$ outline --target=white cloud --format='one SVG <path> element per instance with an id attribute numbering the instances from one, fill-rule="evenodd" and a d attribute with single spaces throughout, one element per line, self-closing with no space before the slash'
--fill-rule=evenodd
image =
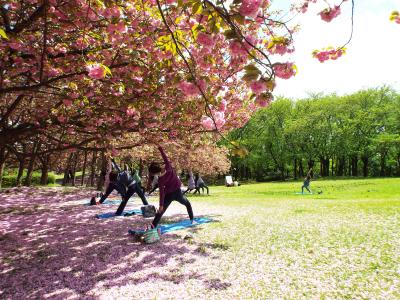
<path id="1" fill-rule="evenodd" d="M 400 91 L 400 62 L 399 58 L 400 50 L 400 25 L 389 21 L 389 16 L 392 10 L 400 8 L 400 2 L 393 0 L 356 0 L 353 39 L 347 47 L 347 53 L 336 61 L 328 61 L 321 63 L 311 56 L 312 50 L 332 46 L 341 46 L 346 42 L 349 36 L 351 27 L 350 19 L 351 1 L 344 2 L 341 15 L 330 23 L 323 22 L 316 14 L 325 6 L 312 5 L 308 13 L 299 17 L 296 21 L 301 23 L 302 29 L 295 37 L 296 52 L 289 58 L 300 68 L 297 76 L 289 80 L 279 80 L 274 94 L 294 98 L 307 97 L 307 92 L 317 92 L 345 94 L 364 88 L 381 86 L 387 83 Z"/>

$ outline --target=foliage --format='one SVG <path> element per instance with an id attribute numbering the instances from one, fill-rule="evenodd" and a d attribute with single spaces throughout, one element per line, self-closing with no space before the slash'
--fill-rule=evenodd
<path id="1" fill-rule="evenodd" d="M 7 175 L 3 176 L 2 183 L 2 187 L 13 187 L 17 185 L 17 174 L 15 173 L 10 173 Z M 32 185 L 40 185 L 41 173 L 42 172 L 33 172 L 32 175 Z M 49 172 L 48 175 L 47 184 L 55 184 L 56 180 L 56 176 L 54 172 Z"/>
<path id="2" fill-rule="evenodd" d="M 273 103 L 267 108 L 260 111 L 243 127 L 231 133 L 231 138 L 239 141 L 249 149 L 249 155 L 242 159 L 232 157 L 233 167 L 239 170 L 246 169 L 251 176 L 241 176 L 256 178 L 262 181 L 268 172 L 276 172 L 283 180 L 290 172 L 294 177 L 303 176 L 316 160 L 314 171 L 323 176 L 334 175 L 338 176 L 349 175 L 358 176 L 361 172 L 363 176 L 383 176 L 400 175 L 400 147 L 399 143 L 400 123 L 400 95 L 389 88 L 385 88 L 363 90 L 353 94 L 340 97 L 336 95 L 320 96 L 295 102 L 285 99 L 280 99 Z"/>

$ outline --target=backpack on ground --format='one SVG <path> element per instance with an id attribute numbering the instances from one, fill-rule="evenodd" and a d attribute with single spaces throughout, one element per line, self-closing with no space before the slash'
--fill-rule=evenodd
<path id="1" fill-rule="evenodd" d="M 159 228 L 156 227 L 156 228 L 146 230 L 143 235 L 143 239 L 144 243 L 149 244 L 155 243 L 159 241 L 160 241 L 160 233 Z"/>
<path id="2" fill-rule="evenodd" d="M 141 212 L 142 210 L 143 217 L 147 218 L 150 217 L 154 217 L 156 213 L 156 209 L 155 206 L 151 205 L 145 205 L 141 207 Z"/>

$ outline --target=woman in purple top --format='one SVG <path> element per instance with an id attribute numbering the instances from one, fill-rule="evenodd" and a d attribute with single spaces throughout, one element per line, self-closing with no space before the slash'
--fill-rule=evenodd
<path id="1" fill-rule="evenodd" d="M 152 175 L 158 175 L 158 182 L 160 198 L 159 204 L 159 208 L 153 221 L 151 226 L 156 227 L 160 221 L 160 219 L 171 203 L 171 202 L 175 200 L 182 204 L 186 206 L 189 217 L 192 222 L 194 218 L 192 208 L 190 203 L 186 197 L 182 194 L 181 187 L 182 183 L 177 176 L 171 164 L 162 147 L 160 145 L 158 148 L 162 156 L 164 161 L 165 166 L 164 170 L 157 162 L 152 162 L 149 167 L 149 173 Z"/>

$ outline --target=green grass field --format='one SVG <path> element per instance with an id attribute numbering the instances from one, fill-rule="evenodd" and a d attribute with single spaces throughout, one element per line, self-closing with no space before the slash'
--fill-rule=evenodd
<path id="1" fill-rule="evenodd" d="M 237 187 L 210 187 L 211 195 L 188 195 L 196 217 L 207 216 L 216 221 L 162 235 L 160 242 L 149 245 L 138 242 L 127 233 L 128 229 L 144 229 L 153 219 L 140 216 L 102 220 L 94 218 L 95 214 L 115 211 L 117 205 L 84 206 L 94 190 L 78 187 L 36 187 L 15 189 L 0 195 L 0 266 L 2 278 L 0 282 L 0 299 L 11 299 L 235 299 L 400 299 L 400 178 L 393 179 L 318 180 L 312 182 L 311 188 L 322 193 L 310 195 L 295 195 L 301 188 L 302 182 L 250 184 Z M 161 223 L 173 223 L 187 218 L 185 207 L 175 202 L 168 209 Z M 141 202 L 135 195 L 127 205 L 131 208 L 140 208 Z M 149 197 L 150 204 L 158 205 L 158 196 Z"/>
<path id="2" fill-rule="evenodd" d="M 250 184 L 238 187 L 211 187 L 211 196 L 190 196 L 193 204 L 214 213 L 219 222 L 211 224 L 196 234 L 196 238 L 221 254 L 219 262 L 205 266 L 207 273 L 230 285 L 220 296 L 260 299 L 270 298 L 367 299 L 400 299 L 400 179 L 330 180 L 312 182 L 311 187 L 313 191 L 322 191 L 322 194 L 304 195 L 295 195 L 301 187 L 302 182 Z M 204 247 L 203 251 L 207 252 L 210 247 Z"/>

